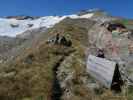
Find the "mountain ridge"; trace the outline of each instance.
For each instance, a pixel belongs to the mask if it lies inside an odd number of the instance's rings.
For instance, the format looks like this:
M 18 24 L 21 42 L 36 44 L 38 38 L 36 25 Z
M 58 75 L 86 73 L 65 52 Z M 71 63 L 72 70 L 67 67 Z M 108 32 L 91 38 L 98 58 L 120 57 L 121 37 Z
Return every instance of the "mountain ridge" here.
M 117 100 L 124 100 L 126 99 L 133 100 L 132 93 L 133 95 L 132 86 L 125 85 L 126 89 L 124 87 L 123 89 L 128 95 L 125 96 L 125 92 L 117 93 L 107 88 L 94 78 L 92 77 L 90 73 L 86 71 L 86 66 L 87 57 L 91 54 L 97 56 L 98 50 L 104 47 L 106 59 L 113 61 L 118 61 L 120 65 L 120 68 L 126 68 L 120 71 L 130 77 L 123 77 L 124 80 L 130 82 L 133 78 L 132 66 L 133 58 L 131 54 L 130 56 L 129 50 L 132 51 L 132 45 L 131 40 L 132 34 L 128 28 L 124 25 L 129 25 L 129 20 L 127 20 L 125 24 L 125 19 L 119 19 L 97 11 L 95 15 L 87 14 L 79 16 L 74 14 L 63 17 L 56 16 L 56 17 L 51 16 L 49 20 L 51 21 L 51 18 L 58 20 L 59 21 L 52 20 L 52 22 L 55 21 L 53 25 L 49 27 L 43 27 L 46 25 L 52 25 L 47 23 L 42 27 L 38 27 L 34 29 L 30 30 L 26 30 L 24 33 L 20 34 L 15 37 L 5 37 L 3 41 L 2 38 L 0 42 L 1 49 L 6 49 L 0 52 L 1 57 L 0 62 L 0 99 L 3 100 L 95 100 L 110 100 L 111 97 Z M 2 42 L 6 43 L 8 42 L 9 47 L 2 47 Z M 112 50 L 119 52 L 117 57 L 112 54 Z M 117 44 L 115 48 L 111 45 Z M 132 23 L 129 27 L 133 27 Z M 129 49 L 128 48 L 129 44 L 131 45 Z M 16 24 L 12 26 L 17 27 Z M 13 42 L 9 42 L 13 40 Z

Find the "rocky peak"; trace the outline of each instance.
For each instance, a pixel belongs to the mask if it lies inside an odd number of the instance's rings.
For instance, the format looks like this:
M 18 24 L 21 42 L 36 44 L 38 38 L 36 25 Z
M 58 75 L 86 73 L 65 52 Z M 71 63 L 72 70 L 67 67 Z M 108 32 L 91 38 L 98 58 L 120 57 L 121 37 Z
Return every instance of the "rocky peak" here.
M 78 14 L 79 15 L 84 15 L 90 13 L 100 13 L 107 14 L 104 10 L 96 8 L 95 9 L 83 10 L 79 11 Z

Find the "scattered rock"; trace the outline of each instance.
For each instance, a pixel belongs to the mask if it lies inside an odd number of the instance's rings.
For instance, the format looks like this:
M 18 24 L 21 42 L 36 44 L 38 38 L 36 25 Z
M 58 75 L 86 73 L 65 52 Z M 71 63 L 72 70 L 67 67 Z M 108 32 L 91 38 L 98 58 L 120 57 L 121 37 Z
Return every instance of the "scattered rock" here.
M 24 62 L 28 64 L 32 64 L 32 63 L 34 59 L 34 55 L 32 54 L 28 55 L 25 59 Z
M 58 34 L 54 37 L 53 37 L 47 41 L 47 43 L 51 43 L 57 45 L 63 45 L 68 47 L 72 46 L 72 44 L 71 40 L 67 39 L 65 36 L 61 36 Z
M 19 24 L 11 24 L 9 25 L 13 28 L 15 28 L 19 27 Z
M 35 24 L 28 24 L 28 27 L 30 28 Z

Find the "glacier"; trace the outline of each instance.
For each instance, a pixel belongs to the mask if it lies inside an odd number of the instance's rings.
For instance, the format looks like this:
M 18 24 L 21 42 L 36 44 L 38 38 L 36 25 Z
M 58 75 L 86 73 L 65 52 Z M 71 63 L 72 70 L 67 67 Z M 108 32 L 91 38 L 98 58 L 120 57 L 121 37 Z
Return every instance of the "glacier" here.
M 26 31 L 34 29 L 43 27 L 50 28 L 54 26 L 54 25 L 58 23 L 64 19 L 68 17 L 73 19 L 84 18 L 91 18 L 93 15 L 93 13 L 89 13 L 84 15 L 79 16 L 75 14 L 71 15 L 59 16 L 48 16 L 42 17 L 35 19 L 31 20 L 33 19 L 18 20 L 14 18 L 9 19 L 5 18 L 0 18 L 0 36 L 6 36 L 15 37 L 20 34 L 24 33 Z

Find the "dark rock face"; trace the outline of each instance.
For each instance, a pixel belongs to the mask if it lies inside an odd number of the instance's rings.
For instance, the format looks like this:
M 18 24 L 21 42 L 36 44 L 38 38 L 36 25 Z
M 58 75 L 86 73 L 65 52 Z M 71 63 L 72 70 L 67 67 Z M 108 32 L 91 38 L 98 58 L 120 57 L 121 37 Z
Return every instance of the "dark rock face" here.
M 107 29 L 112 32 L 112 31 L 118 29 L 116 28 L 126 29 L 126 28 L 123 24 L 117 23 L 113 24 L 109 24 L 108 28 Z
M 27 16 L 9 16 L 5 18 L 11 19 L 14 18 L 18 20 L 25 20 L 29 19 L 33 20 L 39 18 L 39 17 Z
M 97 57 L 104 58 L 105 58 L 104 51 L 105 50 L 99 49 L 97 53 Z
M 15 28 L 19 27 L 19 24 L 11 24 L 9 25 L 13 28 Z
M 51 39 L 48 40 L 47 43 L 51 43 L 57 45 L 61 45 L 69 47 L 72 46 L 72 41 L 67 39 L 65 36 L 60 36 L 59 34 L 55 34 L 57 35 Z

